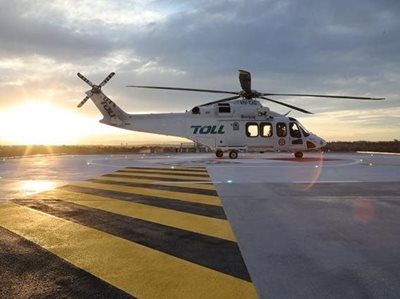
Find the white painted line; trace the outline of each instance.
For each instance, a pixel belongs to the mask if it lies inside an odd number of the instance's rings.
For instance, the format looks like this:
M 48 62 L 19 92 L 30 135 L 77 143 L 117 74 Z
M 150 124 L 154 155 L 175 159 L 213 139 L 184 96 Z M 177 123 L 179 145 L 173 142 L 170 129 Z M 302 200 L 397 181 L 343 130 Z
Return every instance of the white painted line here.
M 382 155 L 393 155 L 400 156 L 400 153 L 383 152 L 379 152 L 363 151 L 357 151 L 357 153 L 363 154 Z
M 154 181 L 153 184 L 205 184 L 216 183 L 220 183 L 222 182 L 205 181 Z
M 289 164 L 281 165 L 283 164 L 275 165 L 261 165 L 257 164 L 253 165 L 245 165 L 241 164 L 231 165 L 226 164 L 222 165 L 207 165 L 207 170 L 209 167 L 211 171 L 213 167 L 219 167 L 223 166 L 224 168 L 227 167 L 249 168 L 315 168 L 315 166 L 317 166 L 321 168 L 336 167 L 346 166 L 350 166 L 362 163 L 363 162 L 358 159 L 348 159 L 348 162 L 337 164 L 328 164 L 320 163 L 319 161 L 305 162 L 293 162 L 296 163 L 300 163 L 298 164 L 293 164 L 287 165 Z M 309 164 L 304 164 L 307 163 Z
M 301 184 L 309 184 L 326 183 L 359 183 L 362 181 L 353 181 L 335 180 L 333 181 L 292 181 L 292 183 Z

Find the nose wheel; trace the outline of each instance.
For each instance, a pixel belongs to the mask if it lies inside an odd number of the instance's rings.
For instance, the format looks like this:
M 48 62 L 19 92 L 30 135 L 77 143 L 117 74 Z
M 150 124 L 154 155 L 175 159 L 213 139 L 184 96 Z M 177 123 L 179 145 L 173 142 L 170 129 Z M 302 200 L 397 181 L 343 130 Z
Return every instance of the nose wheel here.
M 297 158 L 302 158 L 303 157 L 303 153 L 301 152 L 295 152 L 294 156 Z

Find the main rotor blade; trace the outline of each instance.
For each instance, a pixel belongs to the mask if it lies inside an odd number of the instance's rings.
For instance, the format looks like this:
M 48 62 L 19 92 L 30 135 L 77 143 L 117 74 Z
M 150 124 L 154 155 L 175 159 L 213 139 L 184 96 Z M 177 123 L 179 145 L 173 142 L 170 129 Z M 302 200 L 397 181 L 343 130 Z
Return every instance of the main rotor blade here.
M 265 97 L 262 96 L 258 98 L 260 98 L 266 100 L 282 105 L 293 109 L 301 112 L 309 114 L 313 114 L 313 113 L 298 107 L 287 104 L 282 102 Z
M 101 87 L 105 85 L 115 74 L 116 73 L 112 72 L 98 85 Z
M 88 79 L 80 73 L 78 71 L 77 76 L 87 83 L 89 86 L 93 87 L 94 84 Z
M 214 104 L 228 101 L 240 98 L 241 96 L 238 95 L 236 96 L 231 97 L 218 100 L 206 103 L 199 106 L 199 107 L 206 106 Z
M 264 93 L 261 95 L 266 96 L 297 96 L 312 97 L 331 98 L 353 99 L 366 100 L 384 100 L 385 98 L 364 97 L 352 96 L 345 96 L 333 95 L 329 95 L 309 94 L 294 94 L 268 93 Z
M 243 70 L 239 70 L 239 80 L 242 88 L 247 94 L 251 94 L 251 76 L 250 72 Z
M 229 91 L 215 90 L 202 89 L 186 88 L 170 87 L 152 86 L 141 86 L 133 85 L 129 85 L 125 87 L 129 87 L 141 88 L 154 89 L 172 90 L 185 91 L 203 92 L 212 93 L 217 93 L 234 94 L 236 95 L 240 93 L 236 92 Z

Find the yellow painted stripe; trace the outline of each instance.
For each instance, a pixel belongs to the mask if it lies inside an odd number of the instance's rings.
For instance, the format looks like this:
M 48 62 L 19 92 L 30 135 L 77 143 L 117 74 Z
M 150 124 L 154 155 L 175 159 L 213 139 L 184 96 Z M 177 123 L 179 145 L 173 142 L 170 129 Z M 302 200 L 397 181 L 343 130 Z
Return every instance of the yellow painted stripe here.
M 202 171 L 207 172 L 207 168 L 205 167 L 179 167 L 171 166 L 175 168 L 173 169 L 184 170 L 193 170 L 197 171 L 202 172 Z
M 123 192 L 140 195 L 151 196 L 168 199 L 173 199 L 191 202 L 213 205 L 218 206 L 222 206 L 218 196 L 204 195 L 200 194 L 179 192 L 163 190 L 152 190 L 151 188 L 135 187 L 122 186 L 118 185 L 104 184 L 89 182 L 76 182 L 71 185 L 97 189 L 104 190 L 108 190 L 112 191 Z
M 166 174 L 140 173 L 136 173 L 136 174 L 123 171 L 119 171 L 114 173 L 115 174 L 128 176 L 133 175 L 139 175 L 142 177 L 158 178 L 162 178 L 179 179 L 187 181 L 209 181 L 212 180 L 208 177 L 197 177 L 186 175 L 180 175 Z
M 173 181 L 168 182 L 160 181 L 153 179 L 141 179 L 125 177 L 115 177 L 101 176 L 96 178 L 96 180 L 102 180 L 120 182 L 130 182 L 134 183 L 153 184 L 168 186 L 173 186 L 191 188 L 206 190 L 215 190 L 215 189 L 214 185 L 199 184 L 193 183 L 181 183 Z
M 127 169 L 131 169 L 135 170 L 136 169 L 140 169 L 161 170 L 167 170 L 171 169 L 184 171 L 187 170 L 193 170 L 193 171 L 202 173 L 203 172 L 207 172 L 207 168 L 205 167 L 187 167 L 171 166 L 167 166 L 162 168 L 160 167 L 152 168 L 154 167 L 127 167 Z
M 208 176 L 208 173 L 206 172 L 194 172 L 181 170 L 171 169 L 160 170 L 160 169 L 151 170 L 149 169 L 132 169 L 126 168 L 124 169 L 120 169 L 119 171 L 135 173 L 135 172 L 142 173 L 152 173 L 156 174 L 161 173 L 169 174 L 186 175 L 197 175 Z
M 157 223 L 210 236 L 232 241 L 236 241 L 235 237 L 227 220 L 219 219 L 177 211 L 130 202 L 95 195 L 85 194 L 57 189 L 59 190 L 49 191 L 31 196 L 30 198 L 51 199 L 59 199 L 75 203 L 84 206 L 98 209 L 126 216 L 142 219 L 148 221 Z
M 257 298 L 256 292 L 252 283 L 218 272 L 121 238 L 57 217 L 11 203 L 0 205 L 0 226 L 5 228 L 33 242 L 78 267 L 102 279 L 132 295 L 141 298 Z

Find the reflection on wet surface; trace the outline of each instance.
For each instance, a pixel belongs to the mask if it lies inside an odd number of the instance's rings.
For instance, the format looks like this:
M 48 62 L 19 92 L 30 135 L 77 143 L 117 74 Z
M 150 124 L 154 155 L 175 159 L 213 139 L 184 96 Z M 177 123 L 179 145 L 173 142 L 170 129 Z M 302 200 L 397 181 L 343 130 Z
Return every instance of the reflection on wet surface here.
M 0 160 L 0 200 L 14 199 L 0 206 L 0 235 L 16 239 L 17 245 L 25 238 L 42 247 L 61 257 L 58 262 L 66 261 L 86 271 L 82 274 L 97 273 L 99 286 L 110 277 L 118 287 L 122 280 L 130 289 L 139 281 L 130 277 L 141 262 L 143 273 L 162 274 L 146 281 L 157 282 L 172 277 L 169 262 L 164 258 L 154 263 L 156 256 L 150 255 L 150 262 L 143 257 L 155 248 L 160 253 L 190 260 L 190 267 L 209 267 L 215 273 L 220 270 L 224 279 L 231 276 L 243 283 L 249 283 L 243 271 L 228 270 L 234 263 L 206 248 L 232 243 L 231 225 L 247 268 L 261 298 L 384 298 L 397 298 L 400 288 L 400 268 L 396 262 L 400 245 L 400 188 L 400 157 L 359 154 L 325 154 L 309 153 L 301 163 L 286 153 L 244 154 L 234 162 L 228 158 L 219 159 L 210 154 L 144 155 L 53 156 Z M 200 289 L 197 277 L 188 279 L 195 282 L 191 289 Z M 233 290 L 231 283 L 221 282 L 219 286 L 228 286 L 227 291 Z M 192 248 L 177 244 L 175 240 L 186 241 Z M 174 282 L 186 277 L 189 272 L 185 270 Z M 16 285 L 21 284 L 20 275 L 16 275 Z M 202 239 L 208 247 L 198 247 Z M 214 296 L 214 298 L 232 298 L 232 296 Z M 17 246 L 13 245 L 10 251 L 14 253 Z M 87 268 L 86 259 L 93 261 Z M 66 246 L 69 250 L 55 251 Z M 207 286 L 212 279 L 203 280 Z
M 177 166 L 183 163 L 187 166 L 200 164 L 208 168 L 212 176 L 214 183 L 227 182 L 260 183 L 279 182 L 312 184 L 316 182 L 330 182 L 334 183 L 355 181 L 359 182 L 390 181 L 399 176 L 399 167 L 392 167 L 400 164 L 398 156 L 384 156 L 365 154 L 328 154 L 308 153 L 301 164 L 288 153 L 242 154 L 239 159 L 233 161 L 227 158 L 218 159 L 211 153 L 206 154 L 185 154 L 173 155 L 151 154 L 109 155 L 66 155 L 34 156 L 23 158 L 0 158 L 0 200 L 15 198 L 50 189 L 76 181 L 86 180 L 125 167 L 134 165 L 144 167 Z M 241 171 L 234 171 L 235 167 Z M 386 167 L 388 163 L 391 167 Z
M 56 187 L 56 183 L 52 181 L 46 180 L 24 180 L 19 183 L 20 187 L 19 189 L 22 194 L 23 192 L 23 195 L 30 195 L 35 193 L 42 192 L 54 189 Z
M 43 156 L 20 158 L 2 158 L 0 161 L 0 202 L 8 199 L 21 197 L 40 192 L 50 190 L 73 181 L 89 179 L 99 174 L 105 173 L 118 167 L 105 163 L 101 165 L 93 164 L 92 161 L 97 161 L 99 158 L 102 162 L 108 156 L 79 155 L 81 156 Z

